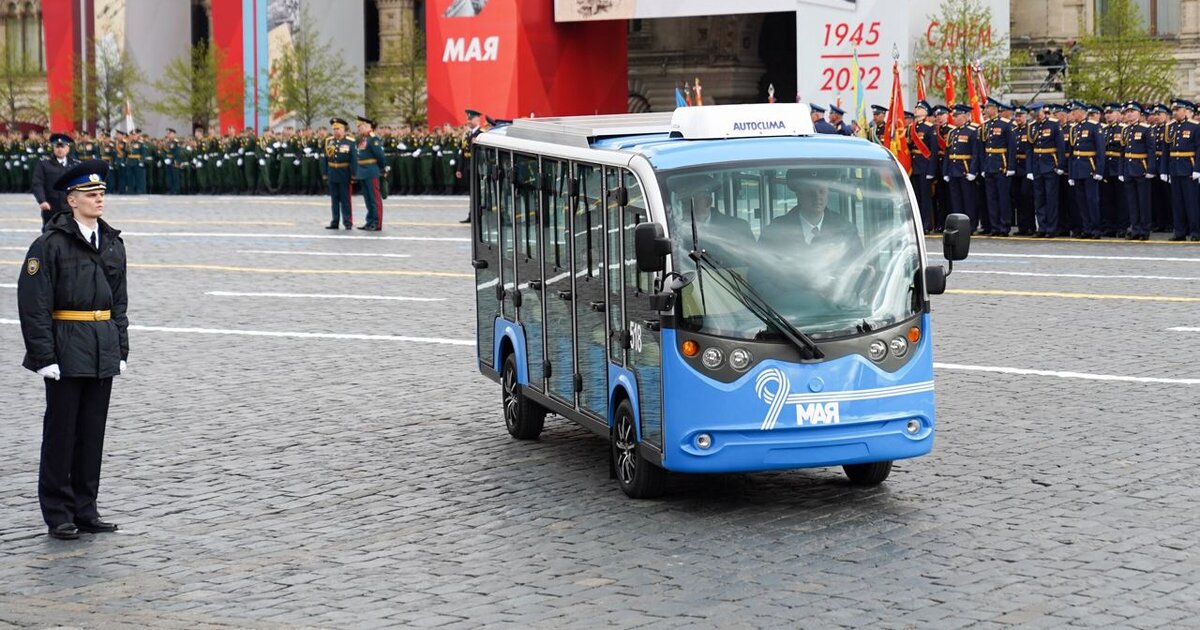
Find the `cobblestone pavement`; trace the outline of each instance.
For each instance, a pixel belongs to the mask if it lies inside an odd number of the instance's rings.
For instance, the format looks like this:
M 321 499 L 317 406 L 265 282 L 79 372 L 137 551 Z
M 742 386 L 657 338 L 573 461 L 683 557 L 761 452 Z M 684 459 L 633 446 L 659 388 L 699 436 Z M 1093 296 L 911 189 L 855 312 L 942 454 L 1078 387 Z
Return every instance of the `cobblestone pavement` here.
M 119 533 L 66 542 L 47 539 L 36 505 L 36 473 L 44 388 L 21 367 L 14 287 L 20 262 L 39 225 L 27 197 L 0 198 L 0 627 L 594 627 L 1162 627 L 1200 627 L 1200 484 L 1195 479 L 1200 333 L 1168 329 L 1200 326 L 1200 247 L 1194 245 L 978 240 L 935 304 L 940 438 L 931 456 L 898 463 L 888 483 L 873 489 L 851 489 L 838 469 L 672 479 L 669 496 L 657 501 L 629 501 L 608 477 L 606 442 L 556 417 L 538 442 L 516 442 L 504 432 L 497 386 L 475 372 L 472 345 L 473 297 L 463 199 L 388 200 L 385 233 L 326 232 L 327 208 L 312 198 L 111 198 L 107 218 L 127 233 L 132 331 L 130 370 L 115 386 L 101 492 L 102 513 L 122 525 Z M 298 333 L 374 335 L 379 338 L 304 337 Z M 258 293 L 360 296 L 339 298 L 262 296 Z M 361 296 L 417 297 L 436 301 L 370 300 Z M 296 333 L 284 336 L 234 335 L 230 331 Z

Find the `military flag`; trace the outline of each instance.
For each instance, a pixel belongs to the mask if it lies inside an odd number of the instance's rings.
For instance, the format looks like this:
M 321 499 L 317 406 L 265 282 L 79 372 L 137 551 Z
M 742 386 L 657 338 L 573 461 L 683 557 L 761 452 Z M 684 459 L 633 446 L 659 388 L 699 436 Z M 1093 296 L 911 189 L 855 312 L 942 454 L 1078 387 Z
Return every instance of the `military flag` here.
M 857 49 L 854 49 L 852 57 L 851 74 L 854 82 L 855 104 L 855 123 L 856 127 L 855 134 L 858 137 L 875 141 L 873 130 L 873 125 L 869 124 L 866 111 L 867 106 L 860 68 L 858 61 Z
M 918 64 L 916 67 L 916 97 L 918 102 L 927 100 L 925 81 L 926 82 L 924 65 Z
M 983 124 L 983 117 L 980 100 L 975 87 L 975 82 L 972 77 L 973 72 L 971 66 L 967 65 L 965 76 L 967 83 L 967 87 L 968 103 L 971 108 L 971 120 L 976 124 Z
M 911 155 L 909 151 L 907 133 L 904 116 L 903 96 L 898 62 L 893 63 L 893 82 L 884 134 L 883 145 L 893 153 L 907 174 L 911 175 L 912 169 Z
M 956 91 L 953 73 L 948 63 L 943 68 L 945 75 L 945 93 L 946 107 L 952 110 L 956 104 L 955 95 Z

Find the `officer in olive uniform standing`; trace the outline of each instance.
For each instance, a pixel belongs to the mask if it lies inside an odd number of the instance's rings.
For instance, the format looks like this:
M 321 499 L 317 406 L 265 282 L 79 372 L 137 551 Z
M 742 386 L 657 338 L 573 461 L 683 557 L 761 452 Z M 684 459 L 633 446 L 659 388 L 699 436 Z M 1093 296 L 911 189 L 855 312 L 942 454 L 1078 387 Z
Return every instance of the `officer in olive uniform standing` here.
M 48 222 L 55 213 L 63 212 L 69 209 L 66 203 L 66 194 L 55 189 L 55 185 L 59 178 L 79 162 L 70 155 L 72 139 L 65 134 L 57 133 L 51 136 L 52 149 L 53 153 L 52 157 L 40 161 L 34 169 L 31 188 L 33 195 L 40 207 L 43 231 L 45 231 Z
M 367 211 L 365 222 L 359 229 L 371 231 L 381 231 L 383 222 L 383 210 L 380 186 L 380 177 L 382 173 L 382 167 L 386 164 L 382 141 L 373 131 L 376 122 L 363 116 L 357 116 L 357 130 L 359 134 L 357 149 L 358 157 L 355 170 L 355 177 L 359 182 Z
M 124 372 L 129 349 L 128 334 L 125 248 L 118 231 L 102 220 L 108 164 L 96 159 L 75 165 L 58 179 L 53 188 L 65 194 L 70 212 L 57 213 L 29 250 L 18 281 L 18 309 L 26 350 L 22 366 L 44 377 L 47 402 L 44 418 L 38 489 L 41 511 L 50 536 L 59 539 L 77 539 L 80 532 L 99 533 L 116 531 L 117 525 L 101 520 L 97 504 L 105 428 L 113 378 Z
M 339 219 L 346 230 L 353 229 L 351 198 L 351 180 L 357 169 L 357 145 L 353 138 L 346 133 L 348 125 L 346 120 L 337 117 L 329 119 L 333 131 L 332 136 L 326 139 L 320 165 L 322 176 L 326 178 L 331 199 L 332 220 L 326 229 L 338 229 Z

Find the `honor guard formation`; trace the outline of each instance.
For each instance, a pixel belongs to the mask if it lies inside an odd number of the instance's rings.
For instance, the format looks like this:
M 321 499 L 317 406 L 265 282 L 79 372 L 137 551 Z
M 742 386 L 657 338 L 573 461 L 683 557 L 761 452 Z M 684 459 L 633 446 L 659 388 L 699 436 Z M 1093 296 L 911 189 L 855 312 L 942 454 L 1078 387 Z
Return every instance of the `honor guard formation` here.
M 977 235 L 1004 237 L 1012 235 L 1040 238 L 1059 238 L 1149 240 L 1151 232 L 1166 232 L 1170 241 L 1200 241 L 1200 130 L 1196 104 L 1181 98 L 1166 104 L 1146 105 L 1136 102 L 1095 105 L 1073 100 L 1063 105 L 1036 103 L 1016 107 L 989 97 L 985 105 L 983 124 L 971 122 L 972 107 L 961 104 L 951 108 L 922 101 L 905 114 L 912 165 L 911 181 L 918 200 L 925 233 L 942 232 L 947 214 L 962 213 L 969 217 Z M 853 135 L 853 126 L 844 122 L 841 108 L 811 105 L 814 128 L 819 133 Z M 887 108 L 875 105 L 871 124 L 876 137 L 881 139 Z

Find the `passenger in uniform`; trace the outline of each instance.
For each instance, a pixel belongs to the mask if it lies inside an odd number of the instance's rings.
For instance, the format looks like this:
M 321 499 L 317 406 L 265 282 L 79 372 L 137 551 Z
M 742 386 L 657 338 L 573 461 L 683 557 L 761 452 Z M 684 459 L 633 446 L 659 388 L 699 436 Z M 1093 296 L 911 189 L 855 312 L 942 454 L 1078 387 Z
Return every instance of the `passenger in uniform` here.
M 320 165 L 322 174 L 327 180 L 331 203 L 332 219 L 325 229 L 338 229 L 339 219 L 346 230 L 353 229 L 351 198 L 351 178 L 357 170 L 357 146 L 353 138 L 346 133 L 348 123 L 344 119 L 335 117 L 330 119 L 332 130 L 332 136 L 326 139 Z
M 1076 206 L 1080 214 L 1081 227 L 1077 234 L 1078 238 L 1095 240 L 1101 238 L 1102 224 L 1099 196 L 1099 185 L 1102 180 L 1105 166 L 1105 153 L 1106 139 L 1100 121 L 1101 109 L 1093 105 L 1086 108 L 1086 119 L 1076 124 L 1069 132 L 1069 170 L 1070 184 L 1074 189 Z
M 999 116 L 1002 110 L 1007 109 L 1006 105 L 990 96 L 987 100 L 986 114 L 988 119 L 983 126 L 983 143 L 985 154 L 982 174 L 986 193 L 986 204 L 991 226 L 991 231 L 983 234 L 1004 237 L 1009 236 L 1012 218 L 1011 182 L 1015 173 L 1017 141 L 1012 122 Z
M 909 135 L 912 170 L 910 181 L 916 194 L 924 233 L 929 234 L 934 228 L 933 186 L 937 176 L 939 155 L 937 134 L 934 125 L 929 122 L 928 115 L 931 108 L 927 102 L 921 101 L 914 106 L 914 123 L 910 129 Z
M 380 188 L 380 180 L 382 170 L 386 163 L 382 141 L 373 131 L 376 122 L 363 116 L 357 116 L 357 129 L 359 136 L 357 148 L 358 156 L 355 177 L 359 182 L 367 211 L 365 222 L 359 229 L 371 231 L 381 231 L 383 222 L 383 209 Z
M 1121 141 L 1123 154 L 1118 180 L 1122 183 L 1126 206 L 1128 210 L 1130 223 L 1127 240 L 1148 240 L 1151 229 L 1151 185 L 1156 179 L 1156 157 L 1154 148 L 1155 140 L 1152 126 L 1142 121 L 1145 111 L 1141 104 L 1130 102 L 1124 108 L 1125 124 Z
M 1189 237 L 1193 241 L 1200 241 L 1200 202 L 1197 185 L 1200 180 L 1200 164 L 1200 125 L 1191 119 L 1195 111 L 1195 105 L 1189 101 L 1180 99 L 1171 103 L 1175 120 L 1167 130 L 1166 139 L 1167 158 L 1164 173 L 1168 175 L 1172 193 L 1173 231 L 1170 241 L 1182 241 Z
M 56 133 L 51 135 L 52 157 L 39 161 L 34 170 L 32 178 L 32 193 L 39 206 L 41 214 L 43 231 L 45 231 L 49 220 L 55 213 L 67 211 L 66 194 L 55 189 L 55 185 L 60 177 L 79 162 L 71 156 L 72 139 L 65 134 Z
M 1027 164 L 1027 180 L 1033 182 L 1035 215 L 1037 224 L 1036 238 L 1053 238 L 1059 236 L 1058 212 L 1059 196 L 1058 184 L 1065 165 L 1065 144 L 1059 123 L 1051 119 L 1044 105 L 1035 102 L 1028 107 L 1036 115 L 1036 120 L 1029 125 L 1030 151 Z
M 973 233 L 979 223 L 979 215 L 975 204 L 976 192 L 972 186 L 981 171 L 983 154 L 978 132 L 978 126 L 967 120 L 972 108 L 963 104 L 955 106 L 955 127 L 950 131 L 947 141 L 948 147 L 944 162 L 943 180 L 949 185 L 952 211 L 965 214 L 970 218 Z
M 18 309 L 26 350 L 22 366 L 44 377 L 47 403 L 44 419 L 38 488 L 41 511 L 52 538 L 77 539 L 80 531 L 98 533 L 116 531 L 117 525 L 101 520 L 97 503 L 104 435 L 113 377 L 124 372 L 129 349 L 127 329 L 126 256 L 120 233 L 102 220 L 108 164 L 96 159 L 74 165 L 56 181 L 53 188 L 65 194 L 70 212 L 55 213 L 46 230 L 30 247 L 18 283 Z
M 686 252 L 695 246 L 692 240 L 691 223 L 694 216 L 700 247 L 711 253 L 722 265 L 741 266 L 747 263 L 745 256 L 755 243 L 751 228 L 746 220 L 716 212 L 713 208 L 714 196 L 719 191 L 719 181 L 710 174 L 690 174 L 671 178 L 670 189 L 674 196 L 675 212 L 680 224 L 676 226 L 683 239 L 683 248 Z
M 832 103 L 829 107 L 829 123 L 835 131 L 832 133 L 848 136 L 853 135 L 853 131 L 850 125 L 844 121 L 845 111 Z
M 472 177 L 472 157 L 474 140 L 483 130 L 480 122 L 481 112 L 473 109 L 466 109 L 466 113 L 469 128 L 462 153 L 457 165 L 458 167 L 455 174 L 456 179 L 461 180 Z M 468 210 L 468 215 L 459 223 L 471 223 L 471 214 Z

